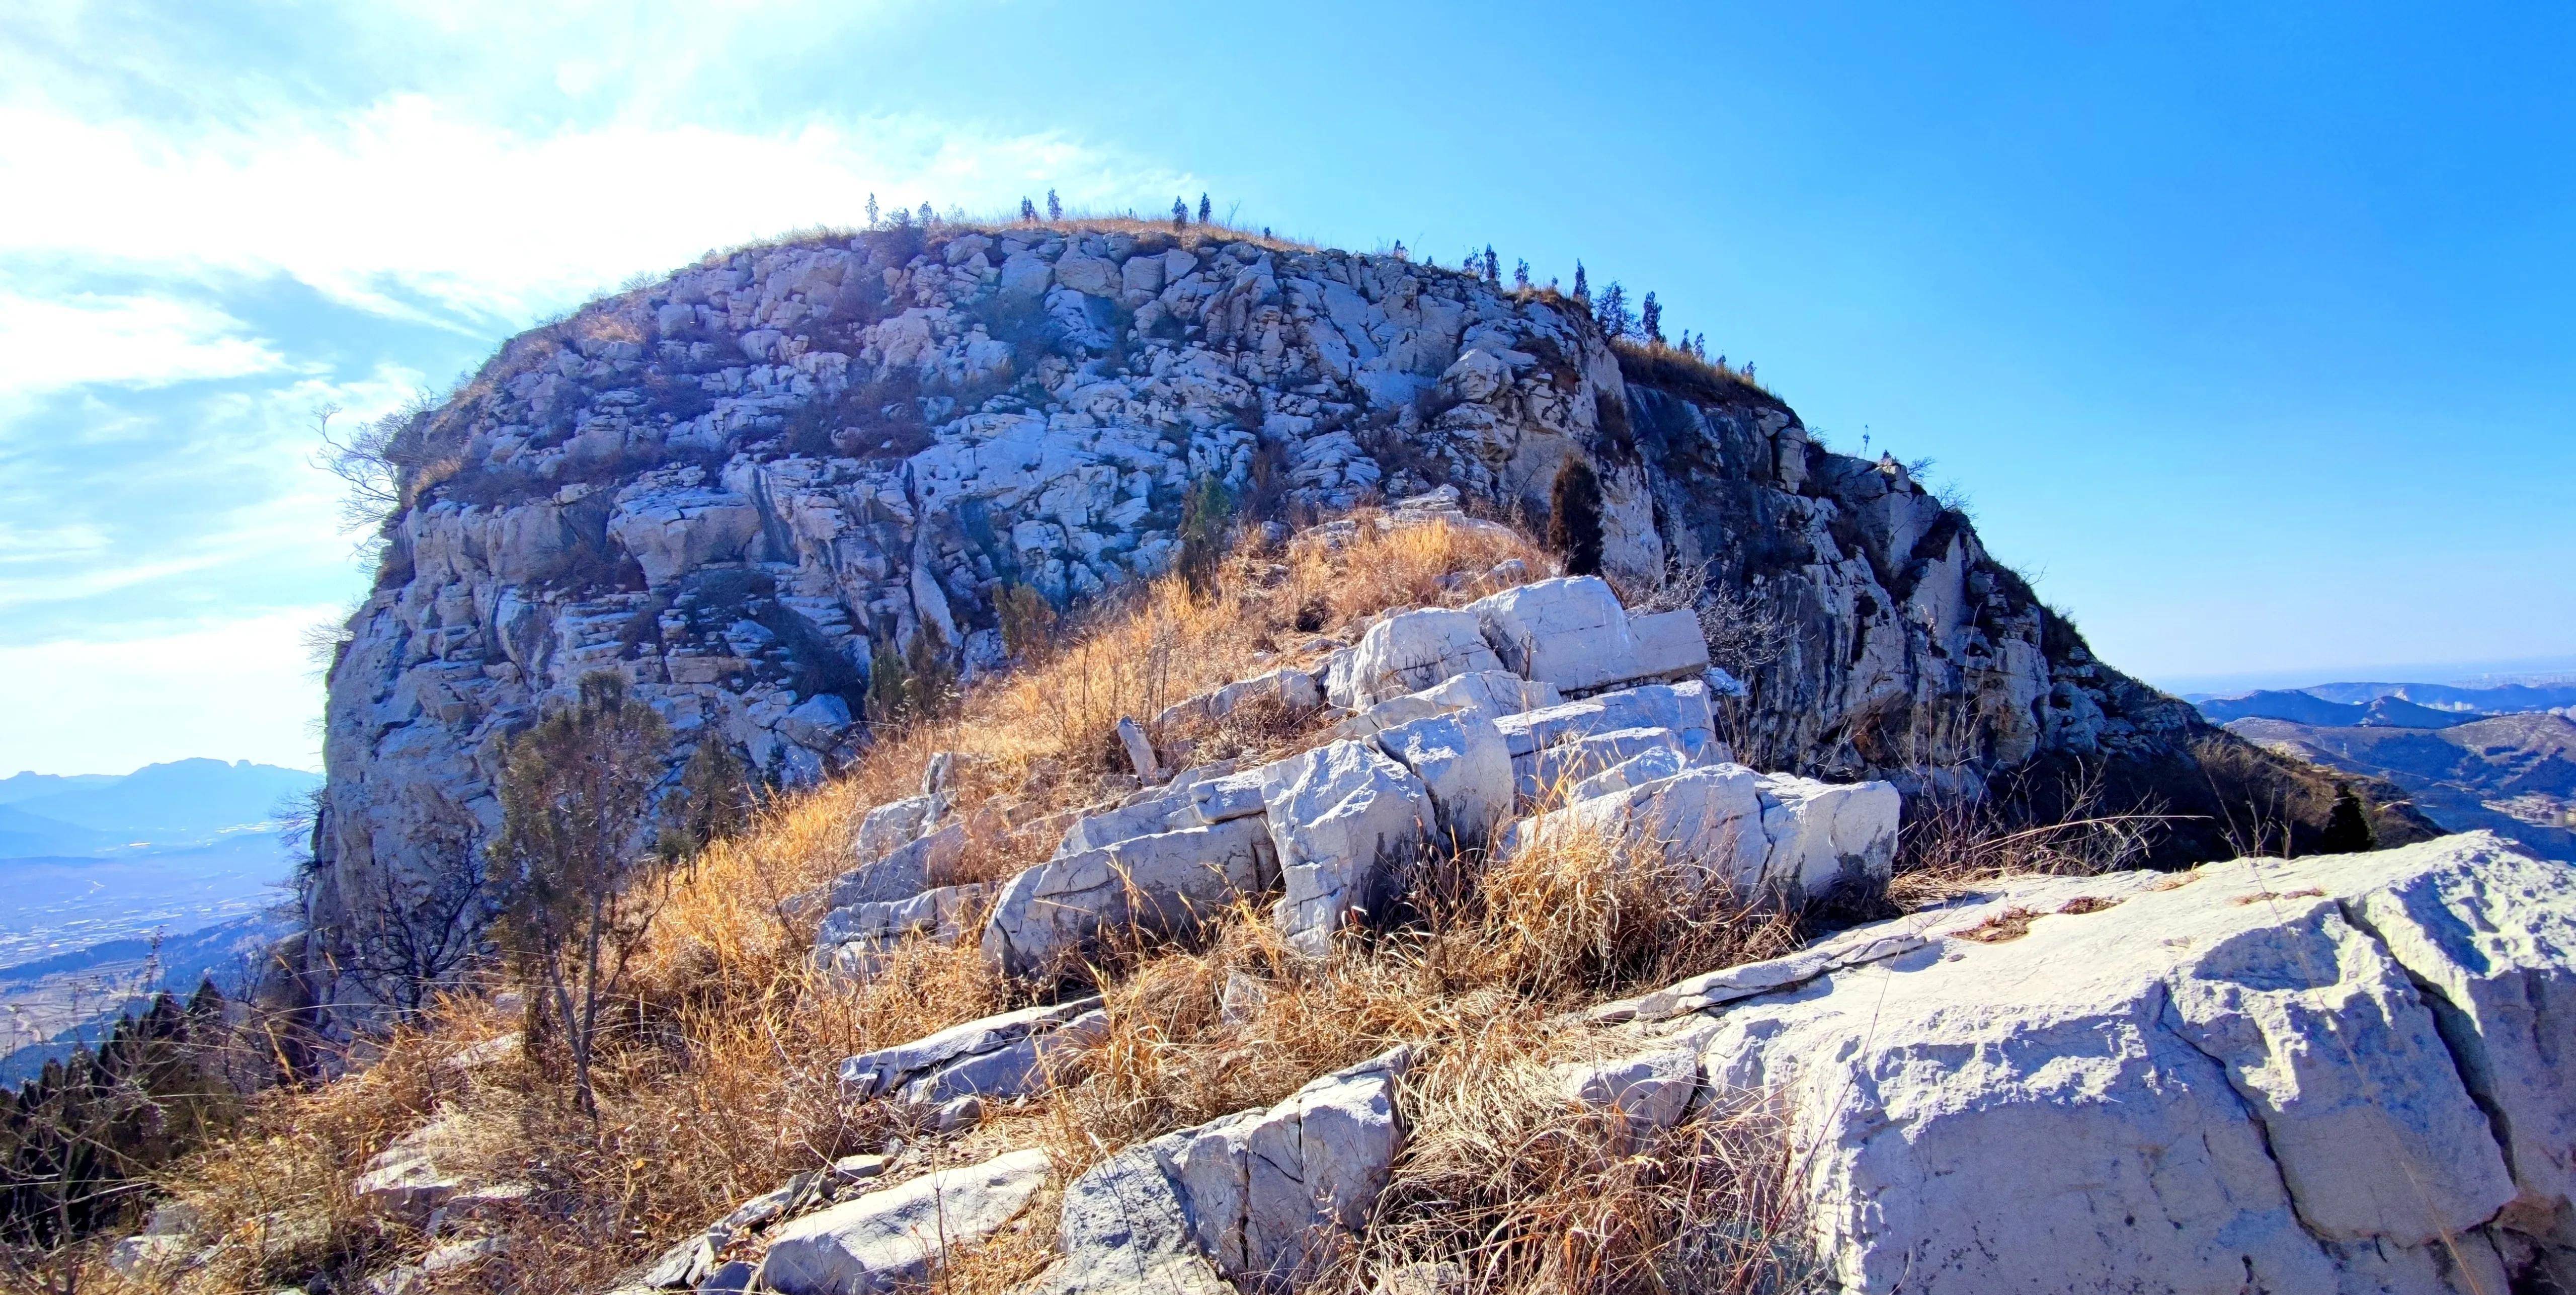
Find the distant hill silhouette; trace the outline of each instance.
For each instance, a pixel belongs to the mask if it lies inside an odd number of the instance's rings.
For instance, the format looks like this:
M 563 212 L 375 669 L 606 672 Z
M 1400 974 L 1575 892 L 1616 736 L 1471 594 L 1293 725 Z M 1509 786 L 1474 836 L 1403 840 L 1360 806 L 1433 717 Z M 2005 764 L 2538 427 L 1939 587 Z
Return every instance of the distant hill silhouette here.
M 153 764 L 126 775 L 58 776 L 21 774 L 0 782 L 9 795 L 0 799 L 0 857 L 93 855 L 125 847 L 195 844 L 272 819 L 278 804 L 319 784 L 319 775 L 274 766 L 200 758 Z

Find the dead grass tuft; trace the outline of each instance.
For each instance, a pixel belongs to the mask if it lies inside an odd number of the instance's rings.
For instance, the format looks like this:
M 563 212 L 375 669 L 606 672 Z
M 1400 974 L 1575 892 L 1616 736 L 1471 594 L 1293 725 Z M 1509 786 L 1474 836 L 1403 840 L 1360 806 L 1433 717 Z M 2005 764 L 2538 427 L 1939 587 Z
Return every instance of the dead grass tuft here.
M 2002 943 L 2019 939 L 2027 935 L 2036 918 L 2043 915 L 2033 910 L 2013 905 L 1973 928 L 1957 933 L 1957 938 L 1983 943 Z
M 1568 1100 L 1550 1064 L 1582 1057 L 1591 1041 L 1554 1030 L 1543 1018 L 1524 1015 L 1497 1021 L 1416 1071 L 1405 1087 L 1408 1146 L 1381 1201 L 1379 1218 L 1340 1276 L 1342 1290 L 1376 1290 L 1397 1271 L 1445 1268 L 1460 1292 L 1779 1292 L 1803 1288 L 1811 1268 L 1798 1242 L 1804 1231 L 1790 1180 L 1792 1160 L 1778 1113 L 1746 1095 L 1721 1095 L 1674 1129 L 1638 1135 L 1615 1113 Z

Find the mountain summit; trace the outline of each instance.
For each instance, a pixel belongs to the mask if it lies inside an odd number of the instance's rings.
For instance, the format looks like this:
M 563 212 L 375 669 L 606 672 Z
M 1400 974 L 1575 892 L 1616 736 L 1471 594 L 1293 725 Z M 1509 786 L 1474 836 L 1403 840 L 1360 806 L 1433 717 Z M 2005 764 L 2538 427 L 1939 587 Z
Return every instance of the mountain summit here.
M 720 255 L 515 338 L 442 404 L 384 425 L 369 446 L 390 475 L 383 564 L 329 675 L 326 795 L 303 899 L 316 975 L 359 915 L 436 885 L 495 825 L 502 744 L 590 671 L 617 672 L 691 744 L 722 741 L 778 783 L 810 783 L 851 759 L 866 734 L 870 672 L 909 657 L 973 679 L 1005 663 L 1005 604 L 1066 610 L 1171 568 L 1210 525 L 1303 523 L 1447 487 L 1472 511 L 1550 529 L 1573 569 L 1597 568 L 1635 597 L 1701 609 L 1738 753 L 1769 768 L 1964 792 L 2035 772 L 2183 813 L 2167 846 L 2176 858 L 2219 857 L 2228 799 L 2194 746 L 2220 742 L 2264 778 L 2294 835 L 2321 825 L 2329 794 L 2107 665 L 1901 463 L 1832 453 L 1782 400 L 1733 370 L 1647 338 L 1607 335 L 1585 300 L 1405 259 L 1296 245 L 1221 228 L 1116 222 L 895 228 L 807 237 Z

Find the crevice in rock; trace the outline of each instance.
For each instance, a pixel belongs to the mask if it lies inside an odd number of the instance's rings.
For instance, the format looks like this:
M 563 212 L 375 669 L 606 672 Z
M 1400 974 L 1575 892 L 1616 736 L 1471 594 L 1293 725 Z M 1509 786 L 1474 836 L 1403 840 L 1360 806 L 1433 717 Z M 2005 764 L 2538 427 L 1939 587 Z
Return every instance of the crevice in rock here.
M 2308 1219 L 2280 1164 L 2269 1127 L 2259 1109 L 2238 1085 L 2228 1061 L 2198 1044 L 2180 1018 L 2169 987 L 2160 986 L 2154 1017 L 2157 1027 L 2195 1053 L 2207 1059 L 2218 1072 L 2229 1094 L 2254 1132 L 2267 1162 L 2271 1164 L 2292 1217 L 2320 1250 L 2330 1254 L 2333 1243 Z
M 2523 1174 L 2516 1164 L 2510 1118 L 2495 1094 L 2487 1066 L 2475 1059 L 2485 1051 L 2469 1014 L 2445 994 L 2439 986 L 2405 963 L 2390 940 L 2367 920 L 2359 905 L 2346 898 L 2336 902 L 2347 923 L 2377 944 L 2389 961 L 2400 969 L 2427 1006 L 2453 1070 L 2470 1099 L 2486 1117 L 2501 1158 L 2517 1190 L 2527 1190 Z

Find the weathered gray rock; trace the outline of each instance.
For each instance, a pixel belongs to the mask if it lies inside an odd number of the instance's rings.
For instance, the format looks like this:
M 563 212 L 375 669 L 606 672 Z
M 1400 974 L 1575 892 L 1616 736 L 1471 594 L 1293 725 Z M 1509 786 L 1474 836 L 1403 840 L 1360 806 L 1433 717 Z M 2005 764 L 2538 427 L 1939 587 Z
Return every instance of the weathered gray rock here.
M 944 883 L 950 871 L 964 855 L 969 837 L 964 823 L 951 821 L 935 830 L 901 844 L 882 857 L 861 863 L 834 880 L 827 894 L 827 911 L 863 904 L 901 902 Z
M 1693 677 L 1709 666 L 1707 647 L 1689 610 L 1634 618 L 1636 625 L 1607 583 L 1594 576 L 1545 580 L 1488 595 L 1467 608 L 1481 623 L 1483 635 L 1506 667 L 1530 679 L 1545 681 L 1566 692 L 1581 692 L 1641 681 Z
M 2479 834 L 2371 854 L 2218 863 L 2175 877 L 2140 874 L 2008 881 L 1948 908 L 1846 933 L 1785 963 L 1720 973 L 1767 989 L 1727 1002 L 1713 984 L 1629 1007 L 1645 1037 L 1697 1048 L 1712 1086 L 1780 1093 L 1818 1243 L 1844 1289 L 1858 1292 L 2106 1289 L 2151 1273 L 2156 1290 L 2460 1292 L 2536 1288 L 2576 1272 L 2566 1167 L 2576 1160 L 2576 1091 L 2562 1053 L 2576 1033 L 2576 869 L 2528 859 Z
M 908 938 L 928 937 L 951 942 L 964 932 L 964 918 L 994 892 L 985 882 L 935 888 L 900 902 L 855 904 L 828 911 L 819 926 L 816 941 L 820 961 L 837 972 L 864 977 L 874 973 L 884 952 Z
M 1266 824 L 1285 889 L 1273 921 L 1295 947 L 1319 954 L 1354 914 L 1379 911 L 1392 896 L 1388 892 L 1434 823 L 1434 812 L 1422 780 L 1370 744 L 1342 739 L 1284 761 L 1265 788 Z
M 1168 935 L 1191 930 L 1241 901 L 1257 898 L 1275 882 L 1280 871 L 1266 824 L 1258 818 L 1237 818 L 1212 825 L 1131 838 L 1100 848 L 1054 858 L 1015 876 L 1002 887 L 983 931 L 982 946 L 986 958 L 1013 976 L 1040 976 L 1060 970 L 1108 930 Z
M 858 862 L 863 864 L 882 859 L 897 849 L 917 839 L 945 814 L 945 799 L 930 792 L 878 805 L 863 816 L 855 835 L 855 854 Z
M 1493 721 L 1477 711 L 1464 710 L 1407 721 L 1376 733 L 1378 747 L 1421 779 L 1437 814 L 1435 843 L 1452 850 L 1483 845 L 1508 813 L 1514 802 L 1513 766 L 1506 743 Z
M 1598 1062 L 1566 1063 L 1553 1068 L 1568 1100 L 1614 1113 L 1623 1132 L 1634 1135 L 1667 1129 L 1681 1122 L 1700 1093 L 1700 1074 L 1697 1054 L 1689 1048 L 1671 1048 Z
M 1257 1287 L 1286 1287 L 1327 1257 L 1336 1237 L 1353 1237 L 1367 1223 L 1405 1133 L 1395 1109 L 1395 1087 L 1410 1058 L 1399 1049 L 1362 1065 L 1318 1079 L 1267 1111 L 1246 1112 L 1194 1129 L 1171 1157 L 1196 1243 L 1224 1275 Z
M 841 1203 L 790 1222 L 775 1232 L 759 1271 L 758 1283 L 782 1295 L 876 1295 L 926 1280 L 951 1252 L 982 1243 L 1011 1221 L 1045 1182 L 1049 1158 L 1040 1150 L 1012 1151 L 972 1167 L 942 1170 Z
M 1066 1190 L 1057 1243 L 1063 1256 L 1031 1284 L 1032 1295 L 1235 1295 L 1235 1288 L 1221 1277 L 1197 1245 L 1170 1158 L 1189 1141 L 1187 1130 L 1122 1150 L 1078 1177 Z
M 1086 1041 L 1097 1028 L 1096 1012 L 1100 999 L 1092 997 L 1061 1004 L 1035 1006 L 963 1023 L 908 1043 L 846 1058 L 838 1069 L 843 1097 L 859 1102 L 899 1091 L 916 1104 L 933 1104 L 976 1089 L 975 1080 L 997 1078 L 997 1069 L 978 1060 L 1004 1054 L 1027 1059 L 1015 1073 L 1023 1084 L 1046 1054 L 1041 1050 L 1013 1054 L 1015 1046 L 1031 1040 L 1049 1038 L 1081 1021 L 1086 1024 L 1068 1044 Z
M 1234 681 L 1166 708 L 1155 720 L 1157 730 L 1184 720 L 1217 721 L 1254 702 L 1274 704 L 1291 717 L 1308 714 L 1326 703 L 1322 682 L 1310 671 L 1284 667 L 1246 680 Z
M 426 1222 L 436 1211 L 469 1185 L 454 1172 L 440 1164 L 442 1155 L 464 1135 L 463 1117 L 452 1112 L 441 1114 L 408 1133 L 369 1160 L 363 1172 L 351 1182 L 352 1194 L 368 1210 L 418 1225 Z
M 1432 686 L 1457 675 L 1501 670 L 1504 666 L 1484 637 L 1477 617 L 1467 612 L 1438 609 L 1421 609 L 1391 614 L 1369 628 L 1349 654 L 1339 659 L 1326 682 L 1327 695 L 1334 704 L 1356 709 Z
M 1249 1289 L 1287 1289 L 1366 1224 L 1405 1133 L 1395 1106 L 1395 1087 L 1410 1059 L 1402 1049 L 1317 1080 L 1272 1108 L 1242 1113 L 1128 1148 L 1082 1175 L 1067 1189 L 1060 1243 L 1064 1256 L 1035 1287 L 1050 1294 L 1174 1291 L 1221 1295 L 1229 1278 Z
M 1517 797 L 1524 803 L 1580 800 L 1587 783 L 1608 791 L 1627 779 L 1592 781 L 1604 773 L 1642 759 L 1638 772 L 1659 763 L 1673 764 L 1676 772 L 1694 762 L 1688 741 L 1671 728 L 1644 726 L 1569 734 L 1564 740 L 1539 748 L 1513 762 Z
M 1693 681 L 1675 685 L 1647 685 L 1610 692 L 1533 711 L 1502 715 L 1497 721 L 1516 760 L 1576 737 L 1625 729 L 1656 728 L 1670 729 L 1683 739 L 1686 752 L 1701 762 L 1722 762 L 1728 756 L 1716 738 L 1705 683 Z

